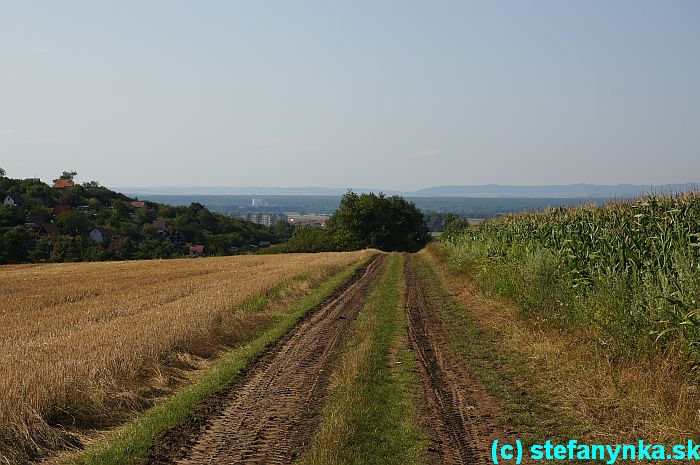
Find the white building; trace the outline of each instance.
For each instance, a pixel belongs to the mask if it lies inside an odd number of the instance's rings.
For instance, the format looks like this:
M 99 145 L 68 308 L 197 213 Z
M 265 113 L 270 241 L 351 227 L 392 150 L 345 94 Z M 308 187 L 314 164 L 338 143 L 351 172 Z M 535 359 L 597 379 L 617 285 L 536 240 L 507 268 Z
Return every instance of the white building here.
M 100 244 L 101 244 L 108 240 L 110 236 L 108 232 L 102 229 L 98 228 L 94 228 L 90 233 L 89 235 L 91 239 Z
M 24 204 L 23 198 L 18 194 L 8 194 L 4 199 L 3 203 L 5 206 L 9 206 L 22 205 Z
M 273 226 L 280 221 L 287 222 L 287 216 L 282 213 L 249 213 L 242 216 L 244 220 L 258 224 L 268 226 Z

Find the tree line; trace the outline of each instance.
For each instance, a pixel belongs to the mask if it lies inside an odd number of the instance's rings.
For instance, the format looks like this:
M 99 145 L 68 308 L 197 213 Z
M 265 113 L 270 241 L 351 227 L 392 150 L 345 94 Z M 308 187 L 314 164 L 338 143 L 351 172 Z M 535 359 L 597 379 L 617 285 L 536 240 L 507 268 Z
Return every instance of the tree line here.
M 93 181 L 58 190 L 36 179 L 9 179 L 0 167 L 0 202 L 9 194 L 20 194 L 21 201 L 11 206 L 0 206 L 0 263 L 51 262 L 168 258 L 185 257 L 192 244 L 204 245 L 207 255 L 228 255 L 255 251 L 260 243 L 278 244 L 270 252 L 303 252 L 344 251 L 372 248 L 388 251 L 417 252 L 431 240 L 431 227 L 420 209 L 402 197 L 371 193 L 358 195 L 350 190 L 342 197 L 339 208 L 327 221 L 324 228 L 291 225 L 285 222 L 268 227 L 212 212 L 200 203 L 193 202 L 188 206 L 173 206 L 146 201 L 142 202 L 111 190 Z M 466 221 L 452 214 L 430 214 L 427 218 L 432 222 L 441 221 L 439 227 L 448 235 L 468 227 Z M 101 244 L 89 236 L 97 228 L 109 236 Z M 71 182 L 78 173 L 67 170 L 58 178 Z

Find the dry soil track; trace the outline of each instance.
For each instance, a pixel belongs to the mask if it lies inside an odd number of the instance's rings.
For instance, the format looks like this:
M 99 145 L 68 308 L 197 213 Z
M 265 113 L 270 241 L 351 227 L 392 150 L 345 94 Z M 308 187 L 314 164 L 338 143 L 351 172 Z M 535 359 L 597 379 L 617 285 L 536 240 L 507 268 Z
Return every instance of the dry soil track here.
M 416 271 L 411 259 L 406 259 L 404 273 L 406 284 L 406 304 L 409 348 L 415 351 L 419 363 L 418 380 L 421 386 L 421 401 L 418 407 L 419 423 L 429 436 L 432 442 L 427 455 L 428 462 L 435 465 L 480 464 L 489 463 L 491 441 L 496 437 L 504 438 L 509 434 L 497 423 L 498 405 L 474 378 L 466 362 L 453 351 L 445 339 L 446 329 L 437 309 L 433 308 L 424 282 Z
M 323 403 L 326 389 L 337 353 L 351 324 L 363 306 L 370 284 L 380 278 L 385 257 L 379 256 L 357 274 L 354 279 L 330 300 L 309 313 L 285 339 L 279 343 L 248 371 L 246 375 L 226 394 L 213 401 L 188 424 L 167 434 L 161 445 L 150 457 L 149 463 L 215 464 L 285 464 L 295 462 L 311 438 L 319 420 L 318 411 Z

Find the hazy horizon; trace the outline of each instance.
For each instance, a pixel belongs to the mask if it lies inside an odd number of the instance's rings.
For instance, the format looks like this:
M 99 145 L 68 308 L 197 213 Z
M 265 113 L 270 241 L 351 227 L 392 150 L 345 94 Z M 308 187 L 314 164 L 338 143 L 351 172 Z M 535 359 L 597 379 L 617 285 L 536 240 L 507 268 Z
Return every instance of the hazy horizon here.
M 362 186 L 408 192 L 432 186 L 493 184 L 531 186 L 585 183 L 659 185 L 699 181 L 700 162 L 700 3 L 691 1 L 494 2 L 356 2 L 344 5 L 321 2 L 250 4 L 239 2 L 122 2 L 94 4 L 70 1 L 5 3 L 0 21 L 0 103 L 0 165 L 12 177 L 56 178 L 62 170 L 76 170 L 80 181 L 96 180 L 108 186 L 259 186 L 263 187 Z

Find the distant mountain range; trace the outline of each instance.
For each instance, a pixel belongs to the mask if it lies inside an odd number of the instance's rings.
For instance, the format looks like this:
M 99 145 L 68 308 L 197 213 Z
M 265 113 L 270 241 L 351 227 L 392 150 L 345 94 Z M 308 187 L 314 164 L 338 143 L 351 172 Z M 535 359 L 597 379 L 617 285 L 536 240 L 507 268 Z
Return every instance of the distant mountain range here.
M 401 191 L 366 188 L 352 188 L 356 193 L 371 192 L 383 192 L 390 196 L 396 194 L 411 197 L 462 197 L 485 198 L 620 198 L 636 197 L 648 193 L 660 193 L 681 192 L 700 189 L 700 183 L 684 183 L 657 185 L 636 185 L 632 184 L 602 185 L 580 183 L 567 185 L 521 186 L 492 184 L 482 185 L 444 186 L 431 187 L 413 191 Z M 157 195 L 294 195 L 337 196 L 343 195 L 348 189 L 344 188 L 320 187 L 230 187 L 223 186 L 206 187 L 166 187 L 116 187 L 112 189 L 126 194 Z

